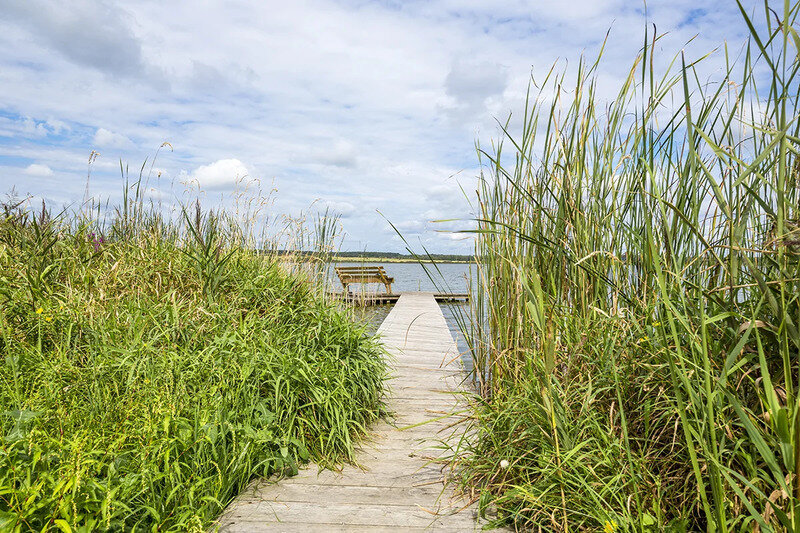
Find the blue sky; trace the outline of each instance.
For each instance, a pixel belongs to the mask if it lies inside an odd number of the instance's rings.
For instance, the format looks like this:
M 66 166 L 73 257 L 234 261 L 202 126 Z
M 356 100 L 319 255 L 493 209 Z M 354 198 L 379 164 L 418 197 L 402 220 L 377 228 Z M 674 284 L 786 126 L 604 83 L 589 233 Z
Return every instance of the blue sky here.
M 54 206 L 80 206 L 85 193 L 89 152 L 98 151 L 89 182 L 90 196 L 114 203 L 121 195 L 120 159 L 137 169 L 166 141 L 173 147 L 159 150 L 149 194 L 170 206 L 186 200 L 185 188 L 199 190 L 205 206 L 230 205 L 243 180 L 272 193 L 269 212 L 295 215 L 328 206 L 342 215 L 344 249 L 402 251 L 403 245 L 378 211 L 397 226 L 409 241 L 437 252 L 470 252 L 472 244 L 461 234 L 445 231 L 468 227 L 468 223 L 431 224 L 432 220 L 471 217 L 470 207 L 460 190 L 473 191 L 478 170 L 474 142 L 485 144 L 498 136 L 495 120 L 520 111 L 530 76 L 545 73 L 554 61 L 573 66 L 581 55 L 594 56 L 610 27 L 611 33 L 601 72 L 600 88 L 612 94 L 640 48 L 646 21 L 668 35 L 661 42 L 664 62 L 686 45 L 689 58 L 709 52 L 727 42 L 738 51 L 747 32 L 734 1 L 651 1 L 647 3 L 626 0 L 522 1 L 297 1 L 155 2 L 2 0 L 0 20 L 0 194 L 13 189 L 37 202 L 42 197 Z M 723 65 L 720 51 L 706 62 L 703 73 L 712 78 Z

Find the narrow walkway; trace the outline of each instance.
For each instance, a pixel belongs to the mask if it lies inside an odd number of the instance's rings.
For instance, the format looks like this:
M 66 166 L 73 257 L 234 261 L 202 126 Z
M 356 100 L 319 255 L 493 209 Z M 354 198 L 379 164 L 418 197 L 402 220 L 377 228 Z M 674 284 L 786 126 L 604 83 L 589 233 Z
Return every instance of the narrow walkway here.
M 466 532 L 480 529 L 474 518 L 474 507 L 444 488 L 442 466 L 431 461 L 441 454 L 438 442 L 463 433 L 463 425 L 452 425 L 459 420 L 456 396 L 450 393 L 457 390 L 463 377 L 457 349 L 440 308 L 431 293 L 404 293 L 378 330 L 386 349 L 396 359 L 392 362 L 394 378 L 389 382 L 391 393 L 388 404 L 395 417 L 390 423 L 382 422 L 375 427 L 370 442 L 362 446 L 358 456 L 359 467 L 348 466 L 340 473 L 320 470 L 314 465 L 301 471 L 297 476 L 272 483 L 261 481 L 253 483 L 230 505 L 221 518 L 221 532 L 296 532 L 421 531 Z

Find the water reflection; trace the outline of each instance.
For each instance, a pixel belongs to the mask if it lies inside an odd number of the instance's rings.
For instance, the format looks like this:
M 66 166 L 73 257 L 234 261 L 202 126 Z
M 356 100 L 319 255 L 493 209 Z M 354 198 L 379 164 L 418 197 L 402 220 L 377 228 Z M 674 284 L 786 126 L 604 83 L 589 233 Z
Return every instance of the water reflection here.
M 453 303 L 444 303 L 439 304 L 450 330 L 451 334 L 456 342 L 465 370 L 471 371 L 473 367 L 473 363 L 466 340 L 462 332 L 461 327 L 465 321 L 469 320 L 470 307 L 468 303 L 460 302 Z
M 356 306 L 352 306 L 352 312 L 356 319 L 357 320 L 366 324 L 368 334 L 373 335 L 376 333 L 380 325 L 389 313 L 394 305 L 388 304 L 386 305 Z

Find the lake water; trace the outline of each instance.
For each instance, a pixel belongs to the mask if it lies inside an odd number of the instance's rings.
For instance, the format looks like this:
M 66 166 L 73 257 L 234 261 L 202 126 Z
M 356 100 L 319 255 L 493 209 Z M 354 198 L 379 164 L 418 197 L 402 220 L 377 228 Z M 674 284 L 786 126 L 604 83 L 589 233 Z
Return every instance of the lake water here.
M 471 264 L 461 263 L 439 263 L 435 264 L 405 263 L 374 263 L 342 262 L 334 266 L 383 266 L 389 277 L 395 278 L 392 287 L 393 292 L 411 292 L 415 291 L 434 292 L 467 293 L 469 277 Z M 350 291 L 379 292 L 384 292 L 385 289 L 382 284 L 361 284 L 352 286 Z M 341 285 L 331 267 L 329 275 L 330 286 L 341 291 Z
M 435 265 L 427 263 L 371 263 L 341 262 L 334 266 L 383 266 L 389 277 L 395 278 L 391 289 L 396 293 L 421 291 L 430 292 L 467 293 L 469 286 L 469 277 L 471 273 L 471 265 L 464 263 L 439 263 Z M 463 303 L 442 303 L 440 305 L 451 332 L 456 342 L 464 364 L 467 369 L 472 369 L 472 363 L 468 353 L 468 347 L 459 327 L 457 318 L 460 314 L 467 317 L 470 305 Z M 391 310 L 392 304 L 355 308 L 354 313 L 368 323 L 370 333 L 374 333 Z M 385 292 L 383 284 L 360 284 L 351 287 L 350 291 Z M 330 287 L 341 291 L 341 285 L 331 267 L 329 277 Z

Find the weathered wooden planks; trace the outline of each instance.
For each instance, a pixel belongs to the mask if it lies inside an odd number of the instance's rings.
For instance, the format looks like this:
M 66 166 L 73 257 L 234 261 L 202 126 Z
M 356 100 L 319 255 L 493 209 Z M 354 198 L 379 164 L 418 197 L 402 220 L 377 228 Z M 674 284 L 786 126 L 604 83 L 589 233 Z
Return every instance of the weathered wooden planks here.
M 368 441 L 361 446 L 358 466 L 346 466 L 341 472 L 321 471 L 313 465 L 292 478 L 284 479 L 277 483 L 262 480 L 252 483 L 226 510 L 220 520 L 220 530 L 227 532 L 281 531 L 286 533 L 321 531 L 425 531 L 462 532 L 480 529 L 474 517 L 474 506 L 444 487 L 443 480 L 446 475 L 437 459 L 444 452 L 440 442 L 459 437 L 461 433 L 458 393 L 464 377 L 456 346 L 433 293 L 404 293 L 378 330 L 391 357 L 394 378 L 389 382 L 390 391 L 389 407 L 394 415 L 391 421 L 377 423 Z
M 332 291 L 328 293 L 328 297 L 339 300 L 344 301 L 357 306 L 367 306 L 384 304 L 397 302 L 402 294 L 396 293 L 387 294 L 386 293 L 362 291 L 350 292 L 336 292 Z M 434 297 L 437 302 L 464 302 L 469 301 L 469 295 L 466 293 L 433 293 Z

